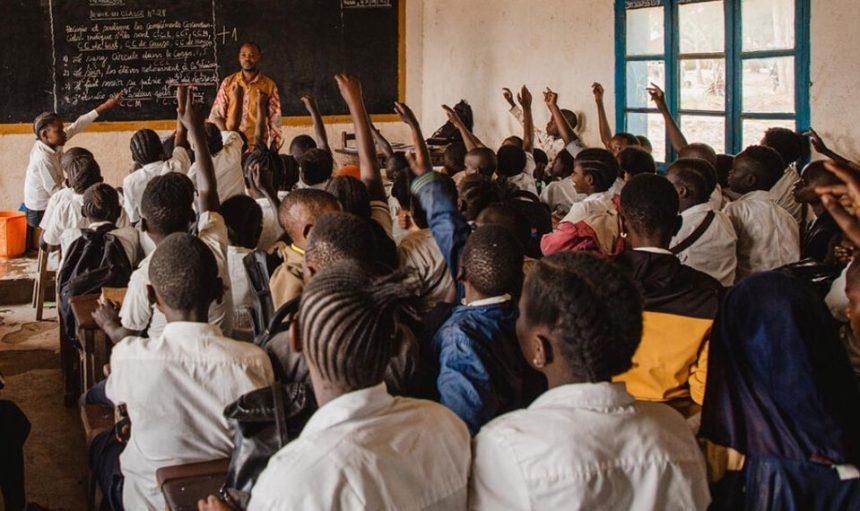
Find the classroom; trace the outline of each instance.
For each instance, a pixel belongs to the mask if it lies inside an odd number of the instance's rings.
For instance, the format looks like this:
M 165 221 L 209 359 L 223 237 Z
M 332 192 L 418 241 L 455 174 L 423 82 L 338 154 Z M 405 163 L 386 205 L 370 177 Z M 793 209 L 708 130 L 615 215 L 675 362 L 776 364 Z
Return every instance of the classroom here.
M 0 24 L 0 262 L 0 511 L 80 510 L 469 509 L 661 509 L 860 510 L 860 259 L 860 128 L 850 112 L 860 110 L 854 87 L 860 76 L 851 35 L 860 22 L 860 6 L 854 0 L 317 0 L 8 0 Z

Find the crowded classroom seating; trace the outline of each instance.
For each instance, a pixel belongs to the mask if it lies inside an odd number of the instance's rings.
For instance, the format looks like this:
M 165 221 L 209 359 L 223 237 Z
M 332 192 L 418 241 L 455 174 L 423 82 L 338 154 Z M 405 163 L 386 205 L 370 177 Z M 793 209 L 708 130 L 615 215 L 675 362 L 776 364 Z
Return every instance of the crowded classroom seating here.
M 176 107 L 175 130 L 165 136 L 143 125 L 129 133 L 130 171 L 121 181 L 109 182 L 97 151 L 63 146 L 108 111 L 125 108 L 121 91 L 67 125 L 64 112 L 44 112 L 33 119 L 33 142 L 22 190 L 31 249 L 57 254 L 56 287 L 67 383 L 67 405 L 81 407 L 87 439 L 90 506 L 104 510 L 519 509 L 860 509 L 860 261 L 860 154 L 842 155 L 815 131 L 769 126 L 733 155 L 686 131 L 668 97 L 677 91 L 651 84 L 638 90 L 662 120 L 666 133 L 614 131 L 607 115 L 605 86 L 577 76 L 594 105 L 573 105 L 547 75 L 540 91 L 524 86 L 485 92 L 498 96 L 498 111 L 517 128 L 496 141 L 481 127 L 488 114 L 463 103 L 434 112 L 447 123 L 433 134 L 405 101 L 390 106 L 407 140 L 389 142 L 367 108 L 366 87 L 371 78 L 344 73 L 328 77 L 348 111 L 354 160 L 345 162 L 328 141 L 325 118 L 312 94 L 300 98 L 312 124 L 292 141 L 282 135 L 279 87 L 260 70 L 261 47 L 248 41 L 238 51 L 240 70 L 224 79 L 212 104 L 202 104 L 195 84 L 170 83 Z M 23 447 L 30 425 L 15 403 L 0 400 L 0 484 L 7 511 L 25 510 Z M 100 357 L 82 333 L 88 321 L 108 349 L 94 382 L 80 377 L 82 361 Z M 597 137 L 582 132 L 583 117 L 596 124 Z

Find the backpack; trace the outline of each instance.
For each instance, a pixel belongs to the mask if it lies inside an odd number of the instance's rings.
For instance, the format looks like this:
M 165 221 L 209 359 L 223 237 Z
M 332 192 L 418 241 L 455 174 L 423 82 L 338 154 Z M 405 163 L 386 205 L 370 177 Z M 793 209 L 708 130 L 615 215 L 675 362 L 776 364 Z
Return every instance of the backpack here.
M 64 261 L 57 278 L 57 287 L 59 291 L 59 314 L 67 340 L 77 346 L 75 334 L 75 320 L 71 310 L 70 299 L 76 296 L 101 293 L 102 287 L 127 287 L 132 271 L 131 264 L 120 242 L 110 231 L 117 228 L 111 224 L 106 224 L 94 229 L 83 229 L 80 237 L 72 243 L 64 257 Z

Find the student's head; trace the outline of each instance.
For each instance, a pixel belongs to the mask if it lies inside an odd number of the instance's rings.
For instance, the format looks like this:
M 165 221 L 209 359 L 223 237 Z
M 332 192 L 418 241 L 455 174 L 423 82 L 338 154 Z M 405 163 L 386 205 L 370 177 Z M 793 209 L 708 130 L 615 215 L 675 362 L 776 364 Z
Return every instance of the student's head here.
M 331 179 L 325 190 L 337 198 L 341 205 L 342 210 L 356 215 L 362 218 L 369 219 L 371 214 L 370 198 L 366 187 L 360 180 L 347 176 L 339 176 Z
M 628 243 L 634 248 L 645 247 L 668 248 L 671 239 L 681 226 L 681 218 L 679 214 L 679 197 L 673 185 L 664 177 L 651 174 L 643 174 L 633 178 L 626 184 L 621 193 L 620 213 L 623 227 L 628 234 Z
M 512 233 L 506 228 L 499 225 L 486 225 L 475 230 L 467 240 L 463 251 L 459 279 L 469 288 L 475 291 L 478 296 L 491 297 L 507 294 L 518 297 L 522 283 L 523 248 Z
M 278 218 L 281 226 L 295 244 L 300 247 L 304 247 L 308 235 L 316 222 L 324 213 L 340 211 L 340 205 L 336 197 L 325 191 L 313 189 L 298 189 L 287 195 L 281 203 L 278 212 Z
M 100 168 L 90 151 L 82 148 L 73 148 L 64 153 L 61 159 L 61 165 L 66 176 L 66 182 L 77 194 L 81 194 L 92 185 L 103 181 Z
M 690 143 L 679 151 L 679 158 L 699 158 L 705 160 L 713 166 L 716 166 L 716 152 L 710 145 L 702 143 Z
M 844 183 L 837 176 L 826 169 L 824 160 L 818 160 L 810 163 L 803 169 L 799 180 L 794 186 L 792 192 L 796 202 L 802 204 L 821 204 L 820 196 L 815 193 L 815 188 L 821 186 L 827 186 L 840 184 Z
M 307 151 L 298 160 L 300 172 L 300 178 L 301 182 L 308 186 L 313 186 L 321 184 L 325 182 L 331 178 L 333 171 L 334 164 L 332 154 L 328 151 L 321 149 L 314 148 Z
M 549 166 L 548 175 L 552 181 L 568 178 L 573 173 L 574 163 L 574 158 L 566 149 L 558 152 Z
M 51 147 L 59 147 L 64 146 L 67 140 L 67 136 L 64 130 L 64 125 L 62 117 L 58 114 L 54 112 L 43 112 L 34 119 L 33 127 L 36 138 Z
M 717 182 L 722 188 L 729 188 L 728 181 L 728 176 L 734 164 L 734 156 L 727 154 L 718 154 L 716 158 L 716 163 L 715 167 Z
M 250 181 L 250 169 L 255 166 L 259 167 L 261 173 L 271 175 L 273 187 L 277 190 L 282 189 L 286 171 L 284 167 L 284 162 L 278 153 L 263 146 L 258 146 L 244 158 L 243 165 L 243 174 L 246 188 L 250 190 L 252 189 Z
M 242 44 L 239 49 L 238 58 L 241 69 L 246 72 L 253 73 L 257 72 L 259 64 L 262 58 L 262 53 L 260 47 L 256 43 L 248 41 Z
M 501 192 L 498 186 L 489 178 L 481 174 L 467 175 L 459 184 L 457 189 L 458 197 L 458 208 L 465 217 L 467 221 L 475 221 L 480 213 L 484 208 L 493 203 L 501 201 Z
M 653 153 L 653 146 L 649 138 L 643 135 L 637 135 L 636 137 L 639 142 L 639 145 L 646 151 L 650 154 Z
M 273 184 L 276 190 L 283 191 L 291 191 L 299 181 L 299 174 L 298 165 L 295 159 L 290 154 L 279 154 L 284 172 L 283 179 L 275 183 L 276 177 L 273 175 Z
M 385 175 L 388 180 L 393 181 L 397 174 L 404 171 L 409 173 L 410 169 L 410 166 L 408 161 L 404 152 L 400 151 L 396 151 L 391 157 L 386 160 L 385 169 Z
M 679 208 L 682 212 L 692 206 L 708 202 L 710 195 L 706 175 L 713 173 L 713 169 L 707 161 L 697 158 L 683 158 L 677 160 L 668 167 L 666 177 L 674 187 L 679 197 Z
M 520 312 L 516 328 L 520 346 L 526 361 L 534 368 L 547 375 L 550 386 L 572 383 L 609 381 L 612 377 L 627 371 L 632 365 L 632 358 L 640 342 L 642 331 L 642 302 L 634 282 L 614 265 L 594 255 L 583 252 L 561 252 L 539 260 L 526 278 L 519 304 Z
M 782 176 L 785 166 L 781 157 L 774 149 L 764 146 L 750 146 L 736 156 L 732 170 L 729 174 L 728 179 L 729 185 L 732 191 L 742 194 L 757 190 L 770 190 Z
M 443 166 L 446 172 L 449 176 L 453 176 L 461 171 L 465 169 L 465 159 L 467 151 L 465 145 L 461 142 L 457 141 L 450 144 L 445 148 L 443 155 Z
M 618 132 L 610 140 L 609 145 L 609 149 L 615 157 L 626 147 L 633 146 L 638 146 L 639 144 L 637 137 L 629 133 L 623 132 Z
M 83 195 L 83 200 L 81 210 L 83 215 L 91 222 L 107 221 L 114 223 L 119 219 L 121 213 L 121 209 L 118 192 L 112 187 L 104 183 L 97 183 L 87 188 Z
M 256 200 L 246 195 L 235 195 L 222 203 L 220 211 L 227 226 L 230 245 L 251 249 L 255 249 L 262 233 L 263 216 L 262 209 Z
M 289 146 L 289 154 L 294 157 L 297 161 L 308 151 L 312 149 L 316 149 L 317 145 L 313 137 L 303 134 L 301 134 L 293 138 Z
M 222 298 L 224 290 L 222 281 L 218 274 L 218 267 L 211 249 L 197 237 L 186 233 L 173 233 L 163 239 L 156 248 L 149 266 L 149 274 L 150 284 L 148 288 L 150 298 L 165 315 L 170 311 L 181 313 L 195 313 L 200 321 L 207 321 L 209 304 Z
M 509 145 L 517 147 L 522 148 L 524 144 L 522 137 L 516 136 L 517 135 L 512 135 L 503 140 L 502 145 L 503 146 Z
M 502 145 L 497 152 L 497 172 L 499 176 L 506 177 L 511 177 L 516 176 L 523 172 L 526 165 L 527 159 L 525 151 L 520 147 L 513 145 Z
M 792 130 L 786 128 L 774 127 L 766 130 L 760 144 L 774 149 L 779 154 L 786 166 L 796 162 L 803 156 L 804 150 L 804 142 L 803 137 Z
M 305 282 L 309 282 L 317 273 L 336 263 L 343 261 L 351 261 L 366 268 L 373 268 L 375 251 L 373 234 L 368 221 L 350 213 L 344 212 L 330 212 L 322 215 L 317 221 L 307 240 L 305 251 L 305 257 L 303 270 Z
M 531 243 L 531 227 L 528 218 L 521 212 L 502 203 L 496 203 L 488 206 L 479 214 L 476 220 L 476 226 L 480 228 L 487 225 L 497 225 L 506 228 L 516 239 L 520 244 L 524 253 Z
M 496 170 L 497 166 L 497 162 L 496 153 L 486 147 L 482 147 L 468 151 L 465 157 L 465 166 L 467 170 L 472 173 L 479 173 L 487 177 L 492 177 Z
M 610 151 L 598 148 L 589 148 L 580 152 L 574 160 L 574 169 L 571 177 L 577 192 L 588 195 L 596 193 L 604 192 L 610 188 L 619 175 L 620 170 L 616 159 Z
M 578 122 L 577 115 L 573 111 L 566 109 L 561 110 L 563 116 L 567 121 L 571 128 L 575 130 L 577 128 Z M 545 128 L 545 132 L 550 136 L 556 138 L 560 138 L 560 134 L 554 120 L 550 118 Z
M 344 393 L 373 386 L 382 382 L 387 369 L 398 350 L 400 341 L 396 334 L 400 310 L 414 302 L 414 290 L 403 283 L 402 277 L 397 274 L 379 277 L 354 262 L 341 262 L 322 271 L 304 288 L 297 318 L 292 327 L 290 341 L 292 350 L 303 352 L 308 365 L 314 387 L 319 397 L 319 389 L 325 388 L 336 393 Z
M 206 121 L 205 126 L 205 131 L 208 149 L 209 149 L 210 155 L 215 156 L 223 149 L 223 141 L 220 129 L 214 124 Z
M 618 155 L 617 159 L 625 181 L 629 181 L 634 176 L 645 173 L 652 174 L 656 174 L 656 166 L 653 158 L 650 153 L 640 147 L 630 146 L 622 150 Z
M 391 193 L 397 200 L 403 209 L 410 211 L 413 221 L 418 228 L 423 229 L 428 227 L 428 223 L 425 211 L 418 200 L 413 197 L 411 191 L 412 176 L 410 172 L 406 171 L 399 174 L 392 187 Z M 447 197 L 451 203 L 457 204 L 458 198 L 458 191 L 453 179 L 447 175 L 441 173 L 436 176 L 440 186 L 440 192 Z M 466 177 L 479 177 L 477 176 L 468 176 Z
M 537 176 L 543 176 L 546 168 L 548 166 L 549 162 L 548 156 L 546 152 L 541 149 L 535 148 L 533 151 L 533 156 L 535 164 L 535 169 L 534 174 Z
M 165 160 L 165 155 L 161 140 L 155 131 L 148 129 L 141 129 L 134 133 L 130 142 L 130 147 L 133 161 L 139 165 L 143 166 L 152 163 Z
M 140 207 L 141 222 L 143 229 L 152 235 L 164 237 L 177 232 L 186 232 L 189 226 L 195 219 L 195 214 L 192 208 L 195 192 L 194 185 L 186 175 L 174 171 L 154 178 L 146 185 L 142 197 Z

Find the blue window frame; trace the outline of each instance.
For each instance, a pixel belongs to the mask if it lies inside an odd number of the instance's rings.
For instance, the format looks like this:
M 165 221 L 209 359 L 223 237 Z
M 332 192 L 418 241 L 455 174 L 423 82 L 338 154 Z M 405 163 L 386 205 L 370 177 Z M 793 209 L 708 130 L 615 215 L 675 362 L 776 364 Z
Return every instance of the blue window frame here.
M 616 123 L 618 130 L 651 137 L 656 160 L 671 161 L 675 155 L 666 137 L 662 116 L 650 101 L 645 89 L 651 81 L 664 89 L 668 109 L 690 142 L 708 142 L 719 152 L 736 153 L 748 145 L 758 142 L 767 126 L 783 126 L 802 131 L 810 128 L 809 91 L 809 0 L 616 0 Z

